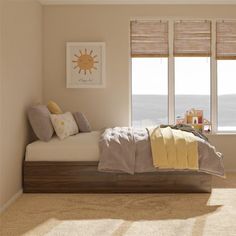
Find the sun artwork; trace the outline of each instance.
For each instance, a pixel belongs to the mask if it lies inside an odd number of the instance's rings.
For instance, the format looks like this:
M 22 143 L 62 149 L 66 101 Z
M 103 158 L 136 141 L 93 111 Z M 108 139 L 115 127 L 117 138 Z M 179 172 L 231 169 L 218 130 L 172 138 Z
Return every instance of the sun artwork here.
M 94 59 L 98 56 L 96 55 L 91 55 L 93 54 L 93 50 L 92 49 L 88 55 L 87 50 L 86 48 L 84 52 L 84 54 L 80 49 L 80 55 L 75 54 L 73 55 L 77 58 L 71 62 L 75 63 L 74 69 L 77 69 L 78 67 L 78 73 L 82 73 L 80 72 L 83 71 L 85 76 L 87 74 L 87 70 L 91 75 L 92 73 L 92 69 L 98 70 L 97 69 L 95 66 L 95 64 L 99 62 Z

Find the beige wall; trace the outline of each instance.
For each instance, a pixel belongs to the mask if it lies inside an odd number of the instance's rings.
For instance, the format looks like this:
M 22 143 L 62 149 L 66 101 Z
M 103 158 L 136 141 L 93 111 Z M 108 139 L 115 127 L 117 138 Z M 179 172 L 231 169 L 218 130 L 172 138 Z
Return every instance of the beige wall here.
M 4 13 L 3 22 L 1 25 L 2 41 L 1 43 L 3 51 L 1 53 L 1 91 L 0 95 L 1 105 L 0 109 L 1 127 L 0 137 L 1 141 L 0 170 L 0 208 L 16 193 L 21 189 L 22 161 L 24 156 L 25 146 L 29 139 L 28 124 L 25 111 L 29 105 L 42 100 L 42 6 L 33 0 L 25 0 L 5 1 L 1 0 L 1 10 L 4 6 L 3 13 Z
M 120 126 L 129 126 L 130 104 L 129 67 L 129 22 L 131 18 L 141 17 L 152 18 L 174 17 L 185 18 L 236 18 L 236 6 L 167 6 L 102 6 L 44 6 L 44 70 L 43 95 L 44 103 L 51 99 L 58 102 L 64 110 L 75 111 L 82 111 L 86 113 L 94 129 L 99 129 L 103 127 Z M 65 84 L 66 73 L 65 68 L 65 43 L 69 41 L 75 42 L 80 41 L 102 41 L 106 42 L 106 63 L 107 87 L 104 89 L 66 89 Z M 236 170 L 236 135 L 220 135 L 209 137 L 225 155 L 225 165 L 228 170 Z

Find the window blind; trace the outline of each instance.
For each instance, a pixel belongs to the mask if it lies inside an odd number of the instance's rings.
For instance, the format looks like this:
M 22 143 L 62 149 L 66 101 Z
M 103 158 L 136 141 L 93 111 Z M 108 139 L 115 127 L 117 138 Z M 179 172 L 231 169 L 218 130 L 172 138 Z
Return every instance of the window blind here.
M 135 21 L 131 21 L 131 56 L 134 57 L 168 57 L 168 22 L 158 21 L 148 21 L 139 20 Z
M 223 21 L 221 22 L 217 22 L 216 25 L 216 58 L 219 59 L 236 59 L 236 21 Z
M 211 56 L 211 22 L 209 21 L 177 21 L 175 22 L 174 23 L 174 56 L 187 56 L 185 57 L 192 56 Z

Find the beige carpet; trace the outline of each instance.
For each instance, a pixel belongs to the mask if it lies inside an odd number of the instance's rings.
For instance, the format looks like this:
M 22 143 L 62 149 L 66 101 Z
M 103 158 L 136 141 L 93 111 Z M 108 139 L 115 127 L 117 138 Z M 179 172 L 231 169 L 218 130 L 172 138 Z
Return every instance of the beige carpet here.
M 203 235 L 207 236 L 236 235 L 236 175 L 230 174 L 226 180 L 222 180 L 218 178 L 214 180 L 214 188 L 212 194 L 111 194 L 113 195 L 71 194 L 24 194 L 1 216 L 0 227 L 0 235 L 3 236 L 31 235 L 36 236 L 40 235 L 73 236 L 77 235 L 90 236 L 122 235 L 133 236 L 139 235 L 146 236 L 152 235 L 163 236 L 174 236 L 178 235 L 183 236 L 198 236 Z

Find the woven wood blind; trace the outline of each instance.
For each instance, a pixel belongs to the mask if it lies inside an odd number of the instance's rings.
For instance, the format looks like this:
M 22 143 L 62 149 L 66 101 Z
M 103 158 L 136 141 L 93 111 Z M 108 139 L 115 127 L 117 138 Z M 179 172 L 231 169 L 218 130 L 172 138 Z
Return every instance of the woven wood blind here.
M 168 57 L 168 22 L 152 21 L 147 21 L 140 20 L 136 21 L 131 21 L 131 56 L 134 57 Z
M 217 22 L 216 27 L 216 58 L 219 59 L 236 59 L 236 21 L 226 21 L 224 22 Z
M 174 24 L 174 56 L 211 56 L 211 22 L 209 21 L 176 21 Z

